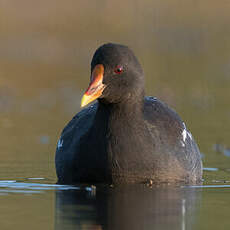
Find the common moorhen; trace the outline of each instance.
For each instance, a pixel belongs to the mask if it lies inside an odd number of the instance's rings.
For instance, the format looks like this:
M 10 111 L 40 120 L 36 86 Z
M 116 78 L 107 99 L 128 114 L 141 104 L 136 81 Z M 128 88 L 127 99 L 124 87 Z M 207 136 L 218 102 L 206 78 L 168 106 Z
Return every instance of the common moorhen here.
M 144 82 L 144 76 L 142 68 L 134 54 L 127 46 L 109 43 L 102 46 L 97 49 L 93 57 L 91 64 L 91 73 L 90 84 L 82 99 L 81 105 L 82 107 L 97 99 L 99 101 L 84 109 L 74 116 L 64 129 L 58 142 L 56 152 L 56 170 L 58 178 L 58 183 L 65 184 L 88 183 L 122 184 L 133 183 L 146 183 L 150 182 L 155 184 L 164 183 L 200 183 L 202 176 L 202 164 L 199 150 L 196 143 L 184 123 L 174 110 L 168 107 L 165 103 L 154 97 L 145 97 Z

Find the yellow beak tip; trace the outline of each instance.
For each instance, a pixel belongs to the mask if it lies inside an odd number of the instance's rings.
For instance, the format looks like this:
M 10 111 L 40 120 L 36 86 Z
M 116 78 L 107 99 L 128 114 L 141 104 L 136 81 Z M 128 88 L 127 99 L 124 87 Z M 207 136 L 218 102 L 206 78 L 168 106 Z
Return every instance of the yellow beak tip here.
M 86 105 L 90 103 L 89 96 L 88 96 L 85 94 L 84 94 L 81 100 L 81 104 L 80 107 L 82 108 L 86 106 Z

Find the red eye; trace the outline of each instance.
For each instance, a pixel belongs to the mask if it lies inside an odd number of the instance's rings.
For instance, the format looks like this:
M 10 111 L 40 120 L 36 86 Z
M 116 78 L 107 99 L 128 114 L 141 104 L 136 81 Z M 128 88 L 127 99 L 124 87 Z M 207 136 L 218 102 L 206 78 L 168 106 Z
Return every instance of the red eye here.
M 118 65 L 114 70 L 115 73 L 118 74 L 122 73 L 123 71 L 123 66 Z

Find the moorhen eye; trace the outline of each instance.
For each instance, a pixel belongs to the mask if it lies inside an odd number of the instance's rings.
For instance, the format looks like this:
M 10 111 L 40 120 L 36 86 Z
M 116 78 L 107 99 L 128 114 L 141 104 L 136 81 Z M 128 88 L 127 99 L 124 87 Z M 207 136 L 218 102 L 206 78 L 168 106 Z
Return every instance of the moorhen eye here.
M 119 74 L 123 72 L 123 67 L 119 65 L 115 68 L 114 72 L 117 74 Z

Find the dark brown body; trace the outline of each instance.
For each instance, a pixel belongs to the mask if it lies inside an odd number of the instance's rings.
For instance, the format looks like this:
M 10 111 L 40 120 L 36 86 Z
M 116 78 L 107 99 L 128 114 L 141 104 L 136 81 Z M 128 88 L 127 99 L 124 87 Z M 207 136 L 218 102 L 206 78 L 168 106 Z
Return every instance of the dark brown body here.
M 193 138 L 178 115 L 166 105 L 157 99 L 152 97 L 143 97 L 143 100 L 122 104 L 123 103 L 109 105 L 99 102 L 83 110 L 72 119 L 62 132 L 56 152 L 56 168 L 58 179 L 58 183 L 72 184 L 79 183 L 106 183 L 111 184 L 134 183 L 173 183 L 200 183 L 202 178 L 202 164 L 199 150 Z

